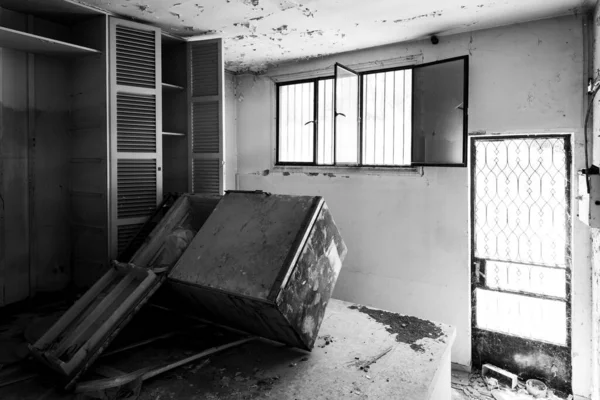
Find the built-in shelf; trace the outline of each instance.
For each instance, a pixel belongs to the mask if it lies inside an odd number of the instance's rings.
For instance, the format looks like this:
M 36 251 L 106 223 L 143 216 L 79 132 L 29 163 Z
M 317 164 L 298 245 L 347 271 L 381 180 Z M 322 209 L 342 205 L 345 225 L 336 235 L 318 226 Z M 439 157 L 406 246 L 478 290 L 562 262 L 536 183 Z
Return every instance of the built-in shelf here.
M 163 135 L 170 136 L 186 136 L 186 134 L 185 133 L 175 132 L 162 132 Z
M 81 46 L 19 31 L 7 28 L 0 27 L 0 47 L 4 48 L 8 48 L 25 52 L 54 56 L 80 56 L 101 53 L 97 50 Z
M 185 89 L 181 86 L 162 82 L 162 86 L 163 90 L 168 91 L 182 91 Z
M 66 25 L 70 25 L 90 18 L 108 14 L 104 10 L 83 4 L 76 0 L 0 0 L 0 7 L 21 13 L 33 15 L 43 19 Z

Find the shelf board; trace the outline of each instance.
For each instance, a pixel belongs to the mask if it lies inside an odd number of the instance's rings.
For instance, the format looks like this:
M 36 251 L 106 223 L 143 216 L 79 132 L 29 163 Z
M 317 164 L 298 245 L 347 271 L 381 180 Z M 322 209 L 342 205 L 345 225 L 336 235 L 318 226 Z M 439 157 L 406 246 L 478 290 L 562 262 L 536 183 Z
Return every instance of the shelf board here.
M 162 85 L 163 90 L 170 91 L 183 91 L 184 89 L 184 87 L 172 84 L 166 83 L 163 82 Z
M 164 132 L 163 130 L 162 135 L 167 136 L 186 136 L 186 134 L 185 133 L 175 132 Z
M 71 25 L 77 22 L 96 16 L 106 15 L 107 12 L 94 7 L 83 4 L 75 0 L 0 0 L 0 7 L 18 12 L 32 15 L 61 24 Z
M 0 47 L 7 48 L 32 53 L 54 56 L 79 56 L 101 53 L 97 50 L 60 41 L 19 31 L 7 28 L 0 27 Z

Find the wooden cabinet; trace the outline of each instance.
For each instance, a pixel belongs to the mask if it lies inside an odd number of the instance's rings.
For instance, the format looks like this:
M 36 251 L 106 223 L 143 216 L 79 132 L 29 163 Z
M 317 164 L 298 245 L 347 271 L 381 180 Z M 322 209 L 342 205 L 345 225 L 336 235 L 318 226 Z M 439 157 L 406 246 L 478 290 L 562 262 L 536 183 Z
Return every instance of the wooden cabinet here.
M 190 165 L 190 190 L 195 193 L 219 194 L 223 192 L 223 185 L 225 172 L 224 167 L 224 88 L 223 78 L 224 72 L 222 56 L 222 39 L 189 42 L 188 85 L 188 92 L 190 127 L 189 149 Z
M 221 193 L 223 189 L 223 69 L 221 41 L 187 42 L 150 25 L 127 21 L 75 2 L 58 0 L 0 0 L 0 103 L 0 170 L 0 306 L 18 301 L 44 291 L 57 291 L 73 283 L 78 287 L 90 286 L 127 245 L 162 200 L 165 192 Z
M 111 181 L 110 190 L 111 240 L 110 255 L 114 260 L 125 248 L 131 239 L 157 207 L 162 198 L 162 105 L 161 34 L 160 29 L 146 25 L 110 18 L 110 144 L 111 162 L 110 173 Z

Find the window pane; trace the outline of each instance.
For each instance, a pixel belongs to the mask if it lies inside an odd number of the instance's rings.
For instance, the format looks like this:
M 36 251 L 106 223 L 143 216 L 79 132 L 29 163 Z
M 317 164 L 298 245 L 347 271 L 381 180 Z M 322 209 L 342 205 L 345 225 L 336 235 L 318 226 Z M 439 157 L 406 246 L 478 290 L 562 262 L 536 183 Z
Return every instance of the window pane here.
M 465 76 L 465 60 L 461 59 L 415 68 L 413 72 L 415 80 L 413 114 L 414 127 L 413 138 L 413 162 L 432 164 L 462 164 L 464 153 L 464 139 L 465 92 L 464 88 Z
M 317 157 L 317 164 L 324 164 L 329 165 L 333 164 L 333 89 L 334 83 L 333 79 L 325 79 L 319 81 L 318 94 L 318 134 Z
M 285 85 L 279 87 L 279 113 L 278 117 L 279 131 L 279 162 L 313 162 L 314 150 L 314 124 L 309 122 L 314 122 L 314 84 L 310 82 L 308 83 Z
M 363 165 L 410 165 L 411 106 L 412 70 L 407 70 L 396 71 L 368 74 L 363 77 Z
M 567 319 L 565 302 L 531 297 L 515 294 L 498 292 L 481 289 L 476 289 L 475 293 L 477 305 L 476 316 L 476 326 L 483 329 L 514 335 L 535 340 L 539 340 L 562 345 L 566 344 L 566 338 L 567 328 L 566 323 Z
M 347 70 L 340 66 L 336 66 L 336 80 L 335 107 L 337 114 L 335 120 L 335 142 L 336 153 L 335 160 L 337 164 L 358 164 L 358 99 L 359 77 L 358 75 Z

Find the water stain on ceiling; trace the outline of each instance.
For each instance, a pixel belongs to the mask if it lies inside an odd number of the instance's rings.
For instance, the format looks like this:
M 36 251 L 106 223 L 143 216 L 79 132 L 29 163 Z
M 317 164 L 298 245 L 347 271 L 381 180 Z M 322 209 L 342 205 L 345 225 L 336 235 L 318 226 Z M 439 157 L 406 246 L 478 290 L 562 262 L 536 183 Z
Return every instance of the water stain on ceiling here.
M 443 35 L 568 14 L 580 13 L 592 5 L 593 0 L 423 0 L 304 0 L 83 0 L 83 2 L 120 15 L 159 26 L 168 32 L 187 37 L 224 38 L 224 58 L 227 70 L 259 72 L 270 66 L 299 59 L 304 59 L 422 38 L 434 34 Z

